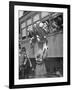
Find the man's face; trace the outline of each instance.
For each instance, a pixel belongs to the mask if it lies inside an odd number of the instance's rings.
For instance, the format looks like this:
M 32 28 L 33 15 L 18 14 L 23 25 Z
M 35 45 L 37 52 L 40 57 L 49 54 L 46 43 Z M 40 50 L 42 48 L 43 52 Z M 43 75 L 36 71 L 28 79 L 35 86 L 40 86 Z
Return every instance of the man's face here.
M 27 53 L 24 51 L 22 51 L 22 54 L 25 55 Z

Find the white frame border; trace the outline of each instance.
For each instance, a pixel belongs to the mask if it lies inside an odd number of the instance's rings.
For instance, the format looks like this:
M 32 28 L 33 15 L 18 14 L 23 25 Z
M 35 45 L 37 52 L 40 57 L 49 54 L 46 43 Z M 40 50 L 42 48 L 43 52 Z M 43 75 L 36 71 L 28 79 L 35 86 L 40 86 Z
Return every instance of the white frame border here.
M 15 36 L 14 45 L 14 53 L 15 51 L 14 56 L 15 56 L 14 59 L 14 68 L 15 66 L 14 71 L 14 85 L 21 85 L 24 84 L 22 85 L 27 84 L 33 84 L 46 83 L 50 83 L 63 82 L 67 82 L 67 9 L 65 8 L 57 8 L 53 7 L 55 8 L 49 7 L 41 7 L 27 6 L 22 6 L 16 5 L 18 6 L 14 6 L 14 38 Z M 20 81 L 18 74 L 19 76 L 18 72 L 19 68 L 18 70 L 19 66 L 18 68 L 19 63 L 18 58 L 18 39 L 19 35 L 18 37 L 19 26 L 17 25 L 19 25 L 18 20 L 18 10 L 22 10 L 35 11 L 41 11 L 56 12 L 62 12 L 63 14 L 63 72 L 64 76 L 63 77 L 55 78 L 40 78 L 36 79 L 38 78 L 32 79 L 21 79 Z

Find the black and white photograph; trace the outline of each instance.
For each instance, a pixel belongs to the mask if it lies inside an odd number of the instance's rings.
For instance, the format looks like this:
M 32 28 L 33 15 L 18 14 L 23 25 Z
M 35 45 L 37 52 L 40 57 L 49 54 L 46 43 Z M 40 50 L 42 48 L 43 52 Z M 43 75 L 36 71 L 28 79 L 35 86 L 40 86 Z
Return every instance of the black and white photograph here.
M 63 13 L 55 12 L 51 12 L 39 11 L 41 12 L 33 11 L 23 11 L 19 10 L 18 12 L 19 16 L 19 79 L 23 79 L 36 78 L 46 78 L 59 77 L 63 77 Z
M 69 46 L 70 40 L 69 38 L 70 34 L 70 12 L 70 6 L 68 5 L 61 5 L 49 4 L 33 3 L 15 2 L 11 2 L 10 5 L 10 34 L 11 42 L 10 44 L 12 48 L 10 49 L 11 51 L 10 56 L 11 54 L 10 61 L 10 88 L 29 87 L 51 86 L 62 85 L 69 85 L 70 83 L 70 50 Z M 14 76 L 11 76 L 11 72 L 12 74 Z

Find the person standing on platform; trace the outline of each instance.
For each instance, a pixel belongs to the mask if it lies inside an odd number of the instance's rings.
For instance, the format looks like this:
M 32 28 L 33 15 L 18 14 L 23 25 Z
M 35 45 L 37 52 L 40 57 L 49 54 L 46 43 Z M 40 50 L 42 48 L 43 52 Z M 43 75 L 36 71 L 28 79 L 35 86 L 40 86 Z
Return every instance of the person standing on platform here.
M 24 70 L 24 78 L 29 78 L 29 74 L 31 70 L 32 66 L 32 64 L 30 60 L 27 55 L 26 50 L 25 46 L 24 48 L 23 46 L 22 51 L 23 60 Z

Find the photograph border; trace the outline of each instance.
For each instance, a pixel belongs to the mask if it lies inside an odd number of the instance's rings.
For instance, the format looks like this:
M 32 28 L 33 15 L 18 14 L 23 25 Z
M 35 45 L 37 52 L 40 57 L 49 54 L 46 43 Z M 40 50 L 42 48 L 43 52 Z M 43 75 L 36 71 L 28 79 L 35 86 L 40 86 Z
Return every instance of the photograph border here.
M 22 2 L 10 1 L 9 4 L 9 86 L 10 90 L 12 88 L 25 88 L 34 87 L 38 87 L 53 86 L 57 86 L 66 85 L 70 85 L 70 5 L 60 4 L 52 4 L 48 3 L 50 4 L 46 3 L 40 3 L 26 2 Z M 67 10 L 67 22 L 68 20 L 67 25 L 67 52 L 68 50 L 67 55 L 67 82 L 63 82 L 51 83 L 46 83 L 32 84 L 18 85 L 14 85 L 14 6 L 17 6 L 15 5 L 24 6 L 32 6 L 39 7 L 37 6 L 42 7 L 49 7 L 62 8 L 66 8 Z

